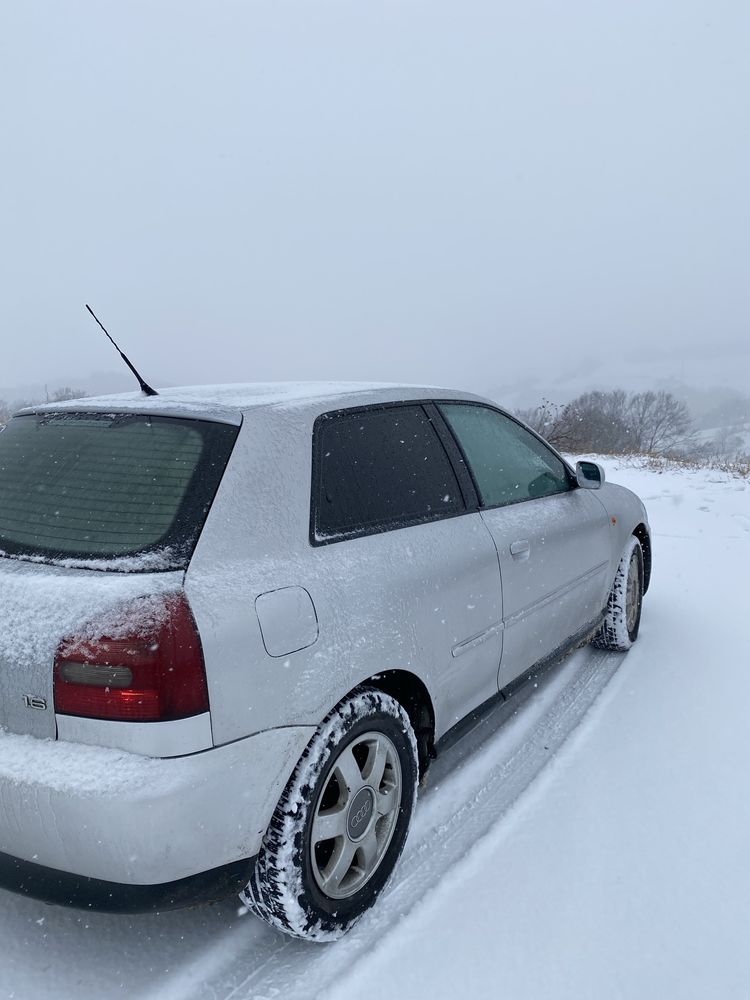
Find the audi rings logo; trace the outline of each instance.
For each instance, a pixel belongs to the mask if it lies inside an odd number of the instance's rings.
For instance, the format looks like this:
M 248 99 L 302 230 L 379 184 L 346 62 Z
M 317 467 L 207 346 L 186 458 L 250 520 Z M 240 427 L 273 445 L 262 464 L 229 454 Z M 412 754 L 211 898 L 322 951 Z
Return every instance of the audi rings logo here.
M 369 820 L 374 808 L 375 798 L 373 791 L 366 786 L 359 791 L 352 801 L 347 821 L 347 830 L 350 840 L 356 840 L 365 834 Z
M 371 811 L 372 807 L 372 803 L 369 797 L 351 819 L 351 825 L 354 829 L 358 828 Z

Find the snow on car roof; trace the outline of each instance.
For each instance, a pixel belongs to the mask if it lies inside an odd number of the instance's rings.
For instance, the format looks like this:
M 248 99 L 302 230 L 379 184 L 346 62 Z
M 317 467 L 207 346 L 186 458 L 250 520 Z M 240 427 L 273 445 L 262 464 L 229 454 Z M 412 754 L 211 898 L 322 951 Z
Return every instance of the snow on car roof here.
M 279 382 L 189 386 L 160 389 L 157 396 L 148 397 L 138 391 L 38 405 L 26 408 L 22 413 L 35 413 L 73 411 L 158 413 L 162 415 L 200 417 L 235 424 L 240 423 L 242 411 L 261 406 L 293 406 L 310 404 L 316 401 L 356 397 L 357 402 L 386 401 L 440 395 L 465 397 L 472 395 L 435 387 L 393 383 L 320 381 L 316 382 Z

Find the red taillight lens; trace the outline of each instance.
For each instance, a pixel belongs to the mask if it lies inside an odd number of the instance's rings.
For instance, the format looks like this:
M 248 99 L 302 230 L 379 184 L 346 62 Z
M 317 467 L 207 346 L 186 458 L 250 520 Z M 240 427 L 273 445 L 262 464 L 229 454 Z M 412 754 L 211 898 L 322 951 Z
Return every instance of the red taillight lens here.
M 54 677 L 55 709 L 57 713 L 121 721 L 168 721 L 187 717 L 208 711 L 209 707 L 204 661 L 199 635 L 187 600 L 182 593 L 166 596 L 157 616 L 151 608 L 150 624 L 145 628 L 136 607 L 112 628 L 111 623 L 98 635 L 89 629 L 86 638 L 73 637 L 62 642 L 55 657 Z

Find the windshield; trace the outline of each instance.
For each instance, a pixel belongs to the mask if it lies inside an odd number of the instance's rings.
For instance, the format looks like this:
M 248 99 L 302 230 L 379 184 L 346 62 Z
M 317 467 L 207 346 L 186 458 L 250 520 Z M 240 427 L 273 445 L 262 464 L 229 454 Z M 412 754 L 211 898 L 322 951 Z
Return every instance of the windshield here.
M 0 554 L 74 562 L 150 556 L 142 568 L 179 568 L 187 564 L 222 475 L 239 428 L 206 421 L 126 414 L 67 413 L 16 416 L 0 434 Z

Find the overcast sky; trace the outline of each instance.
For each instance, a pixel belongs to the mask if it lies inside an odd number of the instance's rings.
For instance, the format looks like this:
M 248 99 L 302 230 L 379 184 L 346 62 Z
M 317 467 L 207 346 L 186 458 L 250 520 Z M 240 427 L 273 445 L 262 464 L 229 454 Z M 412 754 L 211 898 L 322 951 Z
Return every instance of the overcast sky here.
M 83 308 L 88 300 L 149 379 L 166 383 L 321 378 L 427 381 L 476 389 L 527 381 L 648 370 L 750 384 L 750 5 L 743 1 L 637 0 L 454 0 L 450 3 L 375 0 L 72 2 L 5 3 L 0 18 L 0 225 L 0 387 L 118 369 L 116 357 Z

